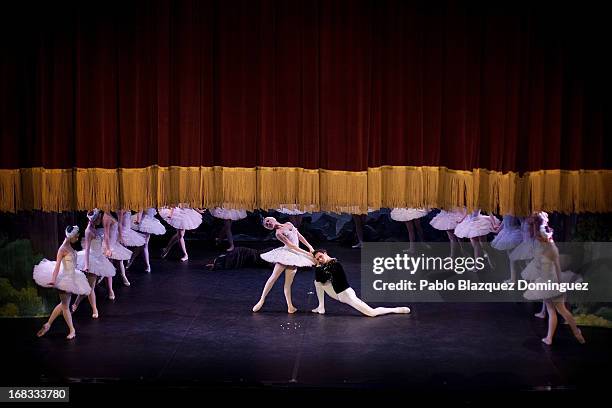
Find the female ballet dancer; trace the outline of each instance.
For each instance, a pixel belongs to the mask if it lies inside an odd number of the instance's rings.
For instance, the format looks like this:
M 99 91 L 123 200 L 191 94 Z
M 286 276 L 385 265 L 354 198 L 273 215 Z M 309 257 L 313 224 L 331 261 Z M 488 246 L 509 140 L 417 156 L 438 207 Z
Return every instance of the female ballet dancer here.
M 137 253 L 136 249 L 144 246 L 146 242 L 145 236 L 135 231 L 132 227 L 132 214 L 130 210 L 117 210 L 117 214 L 119 222 L 119 242 L 124 246 L 130 248 L 132 251 L 131 259 L 126 262 L 125 269 L 129 269 L 133 262 Z
M 285 273 L 284 293 L 287 303 L 288 313 L 295 313 L 297 310 L 292 303 L 291 288 L 298 267 L 314 266 L 314 259 L 311 254 L 314 250 L 310 244 L 290 222 L 281 224 L 273 217 L 266 217 L 263 221 L 263 226 L 270 230 L 275 230 L 276 238 L 285 245 L 260 255 L 262 259 L 275 265 L 272 273 L 264 287 L 259 302 L 252 308 L 253 312 L 259 311 L 262 307 L 268 294 L 277 280 L 284 271 Z M 309 250 L 309 252 L 303 250 L 298 246 L 301 241 Z
M 223 227 L 218 238 L 219 240 L 225 236 L 228 240 L 229 246 L 226 251 L 230 252 L 234 249 L 234 245 L 233 236 L 231 228 L 233 222 L 247 217 L 247 212 L 244 210 L 231 209 L 227 209 L 220 207 L 217 207 L 210 209 L 210 213 L 216 218 L 223 219 L 224 223 Z
M 522 242 L 523 238 L 520 226 L 520 221 L 518 218 L 511 215 L 504 215 L 502 222 L 493 233 L 497 233 L 496 237 L 492 240 L 491 245 L 494 249 L 507 252 L 507 254 Z M 517 282 L 515 262 L 509 260 L 510 272 L 510 278 L 507 282 Z
M 148 246 L 151 234 L 156 235 L 163 235 L 166 233 L 166 229 L 160 221 L 154 215 L 158 212 L 153 208 L 148 208 L 145 210 L 139 212 L 133 216 L 132 228 L 144 235 L 145 240 L 145 244 L 137 249 L 129 262 L 128 266 L 131 264 L 140 251 L 142 251 L 144 255 L 146 266 L 145 272 L 150 273 L 151 269 L 149 255 L 149 250 Z
M 102 248 L 102 241 L 96 230 L 96 226 L 101 222 L 102 216 L 102 212 L 97 209 L 87 212 L 87 217 L 89 221 L 82 240 L 82 244 L 83 250 L 77 253 L 77 269 L 84 272 L 91 287 L 91 291 L 88 297 L 89 302 L 92 309 L 92 318 L 99 318 L 96 299 L 95 288 L 98 278 L 113 277 L 116 273 L 115 267 L 103 253 Z M 74 314 L 81 302 L 86 297 L 83 295 L 79 295 L 71 308 Z
M 390 214 L 390 219 L 400 222 L 404 222 L 408 231 L 410 245 L 408 251 L 413 253 L 415 250 L 414 244 L 415 240 L 415 227 L 418 236 L 421 242 L 424 242 L 423 232 L 419 219 L 425 216 L 430 212 L 428 209 L 416 208 L 394 208 Z
M 160 215 L 167 223 L 175 228 L 176 232 L 162 251 L 162 258 L 166 257 L 174 245 L 179 241 L 184 256 L 180 260 L 184 262 L 188 260 L 188 255 L 184 238 L 186 230 L 192 230 L 198 228 L 202 222 L 202 216 L 200 212 L 190 208 L 185 208 L 178 206 L 180 207 L 164 208 L 160 209 Z
M 103 215 L 102 222 L 104 230 L 103 237 L 103 250 L 106 257 L 113 260 L 117 261 L 122 279 L 125 286 L 130 286 L 130 282 L 127 278 L 123 261 L 127 261 L 131 258 L 132 252 L 119 243 L 119 238 L 118 221 L 114 218 L 110 212 L 105 211 Z M 109 299 L 114 300 L 115 296 L 114 292 L 112 289 L 112 277 L 107 277 L 109 295 Z
M 406 314 L 410 313 L 410 308 L 406 307 L 396 307 L 392 308 L 382 307 L 373 308 L 358 298 L 355 292 L 350 286 L 348 282 L 343 268 L 336 258 L 331 258 L 325 249 L 319 249 L 312 252 L 317 263 L 315 270 L 315 285 L 319 306 L 311 311 L 315 313 L 325 314 L 324 300 L 325 292 L 334 299 L 346 304 L 352 307 L 367 316 L 374 317 L 393 313 L 400 314 Z
M 454 233 L 456 226 L 463 221 L 467 214 L 467 210 L 464 208 L 462 209 L 455 209 L 450 211 L 442 210 L 430 221 L 430 225 L 435 229 L 446 232 L 450 243 L 450 257 L 455 258 L 457 248 L 459 244 L 459 240 Z
M 536 240 L 534 252 L 534 258 L 525 269 L 522 273 L 523 278 L 537 283 L 570 281 L 575 279 L 563 275 L 576 275 L 570 271 L 561 272 L 558 249 L 553 239 L 553 230 L 547 225 L 542 222 L 535 237 Z M 553 339 L 557 326 L 557 312 L 562 315 L 570 327 L 573 334 L 580 344 L 584 344 L 585 340 L 572 314 L 565 306 L 565 294 L 561 292 L 557 291 L 533 290 L 529 289 L 524 292 L 523 296 L 528 300 L 542 300 L 544 303 L 549 316 L 547 336 L 541 341 L 548 345 L 552 345 Z
M 88 295 L 92 289 L 85 275 L 80 271 L 75 268 L 77 257 L 76 252 L 72 246 L 78 239 L 79 229 L 77 226 L 68 226 L 65 230 L 65 238 L 58 250 L 57 254 L 56 261 L 51 261 L 44 259 L 34 267 L 33 273 L 33 277 L 37 284 L 43 287 L 55 287 L 59 292 L 60 302 L 53 310 L 48 320 L 37 333 L 38 338 L 44 336 L 49 330 L 57 317 L 62 314 L 70 331 L 66 337 L 69 340 L 75 338 L 76 332 L 74 327 L 70 310 L 70 302 L 72 294 L 79 295 Z
M 492 267 L 491 260 L 483 249 L 481 243 L 486 242 L 486 238 L 488 234 L 495 231 L 500 221 L 495 217 L 482 215 L 478 208 L 471 213 L 461 222 L 457 225 L 454 232 L 457 237 L 462 238 L 469 238 L 474 250 L 474 258 L 483 257 L 483 256 L 487 258 L 490 266 Z

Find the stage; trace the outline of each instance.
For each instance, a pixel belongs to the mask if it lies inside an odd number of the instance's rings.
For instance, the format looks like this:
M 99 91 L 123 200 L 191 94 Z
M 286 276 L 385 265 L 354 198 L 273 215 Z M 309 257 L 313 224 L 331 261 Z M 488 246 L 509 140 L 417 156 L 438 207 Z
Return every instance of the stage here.
M 171 254 L 168 261 L 153 257 L 151 274 L 144 274 L 139 260 L 129 269 L 130 287 L 117 286 L 115 301 L 107 300 L 104 284 L 97 289 L 100 318 L 92 321 L 88 303 L 84 301 L 74 316 L 77 333 L 75 341 L 65 341 L 66 328 L 61 318 L 43 339 L 34 335 L 45 319 L 3 319 L 2 324 L 5 344 L 3 362 L 9 362 L 2 371 L 2 383 L 6 385 L 85 384 L 97 383 L 149 387 L 168 386 L 271 390 L 291 388 L 308 389 L 350 389 L 434 391 L 527 391 L 592 389 L 605 381 L 598 373 L 612 363 L 612 332 L 606 329 L 582 328 L 588 344 L 581 346 L 575 341 L 567 326 L 561 325 L 553 347 L 547 347 L 540 342 L 546 331 L 545 322 L 532 316 L 536 305 L 508 303 L 433 303 L 411 304 L 412 314 L 370 318 L 362 316 L 347 306 L 326 297 L 326 315 L 315 315 L 309 311 L 316 306 L 312 270 L 299 270 L 293 286 L 294 303 L 300 309 L 294 316 L 286 313 L 281 276 L 260 313 L 250 312 L 271 270 L 251 269 L 207 271 L 204 264 L 216 253 L 199 247 L 199 241 L 188 241 L 190 260 L 182 264 Z M 328 245 L 330 252 L 344 263 L 350 282 L 359 295 L 359 250 Z

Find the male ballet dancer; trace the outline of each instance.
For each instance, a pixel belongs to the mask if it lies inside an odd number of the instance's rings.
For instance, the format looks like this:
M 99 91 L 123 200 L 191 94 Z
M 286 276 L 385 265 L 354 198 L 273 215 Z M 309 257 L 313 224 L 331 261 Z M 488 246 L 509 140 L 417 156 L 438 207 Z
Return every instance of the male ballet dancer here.
M 324 301 L 325 292 L 331 297 L 354 308 L 365 315 L 370 317 L 374 317 L 391 313 L 406 314 L 410 313 L 410 308 L 406 307 L 399 307 L 391 308 L 381 307 L 373 308 L 358 298 L 355 292 L 350 286 L 347 280 L 346 275 L 342 266 L 336 259 L 330 257 L 325 249 L 318 249 L 312 253 L 317 263 L 315 270 L 315 285 L 319 306 L 311 311 L 315 313 L 325 314 Z

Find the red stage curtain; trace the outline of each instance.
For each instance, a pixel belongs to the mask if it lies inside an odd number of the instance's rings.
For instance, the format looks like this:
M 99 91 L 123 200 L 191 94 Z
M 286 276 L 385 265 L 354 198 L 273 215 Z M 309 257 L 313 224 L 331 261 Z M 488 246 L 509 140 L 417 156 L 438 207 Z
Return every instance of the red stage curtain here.
M 609 66 L 605 61 L 603 17 L 577 10 L 551 10 L 550 6 L 508 1 L 500 6 L 457 1 L 345 0 L 322 1 L 306 0 L 280 1 L 262 0 L 194 1 L 145 0 L 130 2 L 20 4 L 12 6 L 2 17 L 0 68 L 1 169 L 93 169 L 126 169 L 162 166 L 243 168 L 272 167 L 362 172 L 382 166 L 407 166 L 522 173 L 543 170 L 609 170 L 610 137 Z M 413 202 L 395 198 L 380 202 L 385 205 Z M 20 186 L 28 183 L 20 176 L 12 176 Z M 598 210 L 606 209 L 607 203 L 595 205 Z

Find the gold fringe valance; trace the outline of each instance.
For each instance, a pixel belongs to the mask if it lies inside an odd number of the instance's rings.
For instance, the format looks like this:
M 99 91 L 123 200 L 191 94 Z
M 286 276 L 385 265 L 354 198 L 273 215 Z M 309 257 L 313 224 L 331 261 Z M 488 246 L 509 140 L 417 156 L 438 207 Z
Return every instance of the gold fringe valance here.
M 144 168 L 103 169 L 99 168 L 56 169 L 34 168 L 0 170 L 0 211 L 38 210 L 49 211 L 85 210 L 97 207 L 107 209 L 123 208 L 136 210 L 144 208 L 185 203 L 193 207 L 211 207 L 240 208 L 249 210 L 277 208 L 281 206 L 311 211 L 349 212 L 358 214 L 383 207 L 476 208 L 493 213 L 524 215 L 537 210 L 571 213 L 612 211 L 612 170 L 544 170 L 520 174 L 512 172 L 504 173 L 482 169 L 470 171 L 453 170 L 442 167 L 384 166 L 357 172 L 279 167 L 240 168 L 236 167 L 169 167 L 151 166 Z

